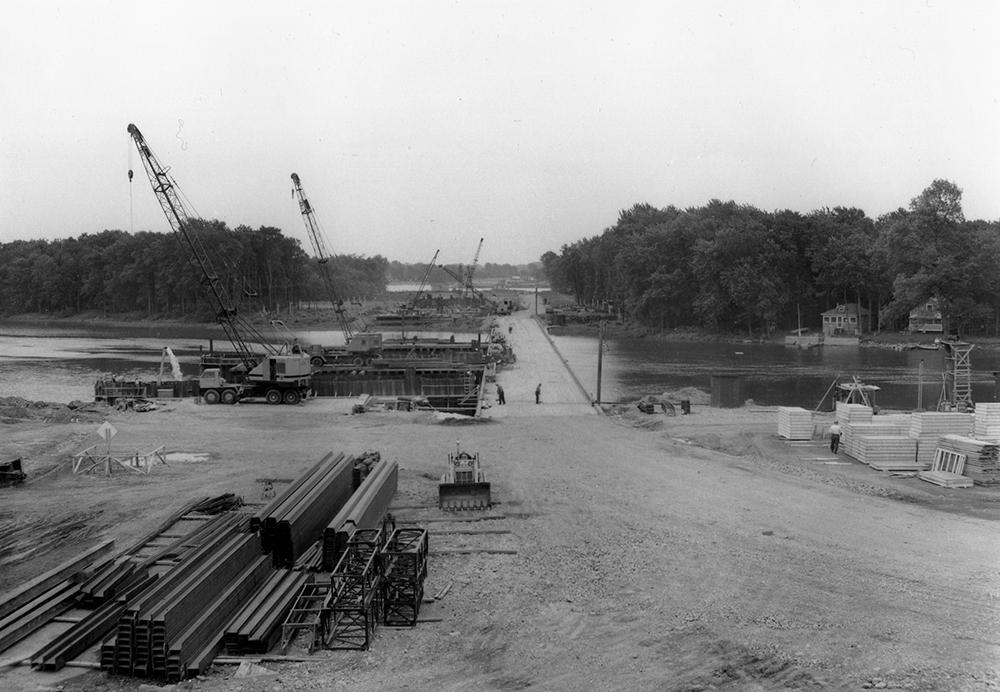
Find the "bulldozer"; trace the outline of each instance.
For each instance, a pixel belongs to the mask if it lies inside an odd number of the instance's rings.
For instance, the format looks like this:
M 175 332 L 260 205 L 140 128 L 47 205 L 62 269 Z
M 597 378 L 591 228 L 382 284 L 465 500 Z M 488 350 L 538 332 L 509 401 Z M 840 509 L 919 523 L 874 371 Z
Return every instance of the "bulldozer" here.
M 439 487 L 439 509 L 448 511 L 489 509 L 492 505 L 490 483 L 486 482 L 480 466 L 479 454 L 461 451 L 460 443 L 456 443 L 456 452 L 448 455 L 447 471 L 442 477 Z

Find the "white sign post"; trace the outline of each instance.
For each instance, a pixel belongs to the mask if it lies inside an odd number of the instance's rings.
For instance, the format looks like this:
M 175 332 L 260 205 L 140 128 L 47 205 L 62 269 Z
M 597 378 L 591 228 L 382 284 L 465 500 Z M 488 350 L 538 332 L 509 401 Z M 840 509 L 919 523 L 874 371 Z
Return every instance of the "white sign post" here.
M 111 440 L 117 432 L 116 428 L 107 421 L 104 421 L 102 425 L 98 427 L 98 434 L 103 437 L 106 443 L 107 462 L 106 471 L 106 475 L 111 475 Z

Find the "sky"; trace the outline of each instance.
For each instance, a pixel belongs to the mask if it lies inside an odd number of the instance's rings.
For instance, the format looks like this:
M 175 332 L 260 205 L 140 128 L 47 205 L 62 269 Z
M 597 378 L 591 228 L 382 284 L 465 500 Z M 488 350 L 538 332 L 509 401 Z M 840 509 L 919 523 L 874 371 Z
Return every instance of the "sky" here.
M 134 122 L 198 216 L 223 220 L 230 226 L 274 226 L 312 250 L 289 180 L 297 172 L 332 252 L 427 264 L 440 248 L 439 263 L 469 263 L 483 237 L 480 262 L 525 264 L 614 225 L 620 212 L 638 203 L 685 208 L 728 199 L 769 211 L 857 207 L 873 218 L 904 206 L 939 177 L 962 188 L 966 218 L 1000 220 L 1000 40 L 1000 3 L 990 1 L 752 2 L 507 1 L 263 2 L 83 0 L 0 4 L 0 240 L 70 238 L 107 229 L 170 232 L 126 128 Z

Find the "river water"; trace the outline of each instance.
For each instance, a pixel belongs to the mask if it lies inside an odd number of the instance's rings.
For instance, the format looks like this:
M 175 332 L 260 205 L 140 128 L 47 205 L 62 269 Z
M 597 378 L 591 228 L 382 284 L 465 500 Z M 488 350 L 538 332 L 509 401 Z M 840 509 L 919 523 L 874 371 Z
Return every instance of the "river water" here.
M 908 410 L 917 408 L 921 385 L 920 367 L 923 362 L 923 407 L 936 407 L 941 391 L 945 362 L 942 352 L 918 349 L 899 351 L 885 348 L 824 346 L 810 349 L 789 348 L 779 344 L 742 344 L 711 342 L 672 342 L 649 339 L 620 339 L 607 340 L 602 367 L 602 401 L 630 401 L 646 395 L 692 386 L 709 392 L 712 375 L 742 375 L 744 379 L 743 396 L 761 405 L 799 406 L 812 410 L 820 403 L 835 378 L 847 383 L 855 376 L 865 383 L 880 387 L 874 402 L 882 408 Z M 595 394 L 597 387 L 598 342 L 597 338 L 553 335 L 553 340 L 589 393 Z M 974 401 L 989 402 L 996 401 L 993 371 L 1000 371 L 1000 351 L 973 349 L 971 356 Z
M 924 350 L 898 351 L 878 348 L 824 347 L 803 350 L 780 345 L 658 341 L 651 339 L 608 339 L 603 360 L 602 401 L 627 401 L 689 386 L 709 391 L 712 374 L 744 376 L 744 397 L 763 405 L 782 405 L 815 408 L 836 377 L 848 382 L 853 376 L 880 387 L 875 402 L 883 408 L 908 410 L 918 407 L 919 367 L 923 361 L 923 407 L 935 407 L 940 393 L 945 360 L 940 352 Z M 195 326 L 162 325 L 154 327 L 0 323 L 0 397 L 19 396 L 27 399 L 67 403 L 73 400 L 92 401 L 96 379 L 119 374 L 127 379 L 156 380 L 162 370 L 164 379 L 172 379 L 170 361 L 163 350 L 168 347 L 177 358 L 184 378 L 198 376 L 200 354 L 211 346 L 227 349 L 223 332 L 215 325 Z M 586 389 L 596 395 L 598 342 L 592 337 L 553 336 L 555 342 Z M 995 401 L 993 371 L 1000 371 L 1000 351 L 974 348 L 971 355 L 974 401 Z M 301 331 L 296 334 L 302 343 L 338 344 L 344 341 L 340 332 Z M 474 334 L 459 334 L 461 340 L 474 338 Z M 447 337 L 443 332 L 426 336 Z

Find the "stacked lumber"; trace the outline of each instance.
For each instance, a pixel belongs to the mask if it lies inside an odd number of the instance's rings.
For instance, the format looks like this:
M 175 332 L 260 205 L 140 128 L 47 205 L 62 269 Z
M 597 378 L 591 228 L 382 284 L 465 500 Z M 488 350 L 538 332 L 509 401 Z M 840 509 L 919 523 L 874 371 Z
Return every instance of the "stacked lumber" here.
M 994 442 L 1000 441 L 1000 403 L 977 403 L 975 407 L 974 421 L 974 438 L 981 440 L 986 440 Z
M 778 407 L 778 435 L 789 440 L 812 440 L 814 429 L 811 412 L 799 407 Z
M 916 440 L 906 435 L 897 435 L 893 436 L 859 436 L 857 440 L 857 459 L 877 470 L 918 470 L 922 467 L 917 464 L 916 457 L 917 447 Z
M 944 450 L 966 455 L 966 462 L 962 472 L 964 476 L 970 478 L 975 485 L 986 486 L 1000 486 L 1000 443 L 993 441 L 974 439 L 957 435 L 944 435 L 939 439 L 938 448 Z M 981 405 L 977 405 L 977 417 L 979 410 Z
M 863 437 L 889 437 L 907 436 L 909 431 L 909 421 L 904 422 L 898 422 L 879 420 L 883 417 L 876 417 L 869 423 L 865 422 L 847 423 L 843 424 L 842 445 L 847 455 L 860 461 L 865 462 L 859 455 L 859 440 Z
M 973 422 L 971 414 L 958 412 L 917 412 L 911 415 L 911 424 L 909 436 L 917 440 L 917 460 L 921 470 L 929 470 L 934 460 L 940 436 L 951 434 L 965 436 L 971 435 Z
M 871 422 L 873 414 L 872 407 L 860 404 L 854 404 L 839 402 L 836 405 L 836 418 L 842 427 L 846 424 Z

